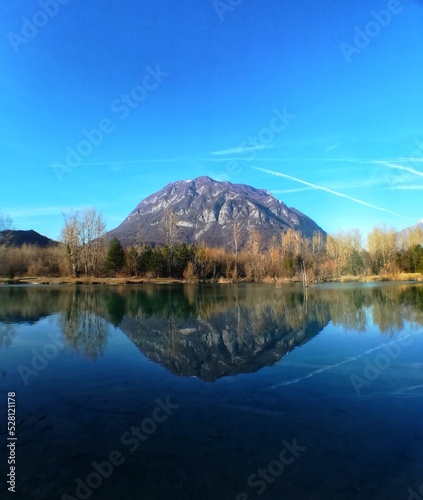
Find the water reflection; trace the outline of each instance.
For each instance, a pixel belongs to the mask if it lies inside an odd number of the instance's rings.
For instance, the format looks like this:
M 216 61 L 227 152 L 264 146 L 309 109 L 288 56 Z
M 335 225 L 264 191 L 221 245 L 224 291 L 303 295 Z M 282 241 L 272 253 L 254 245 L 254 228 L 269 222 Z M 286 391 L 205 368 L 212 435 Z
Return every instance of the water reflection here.
M 0 323 L 0 349 L 10 347 L 12 344 L 14 336 L 16 335 L 14 326 L 10 324 L 4 323 Z
M 120 327 L 140 350 L 148 357 L 164 366 L 173 373 L 184 376 L 196 376 L 208 381 L 212 381 L 224 376 L 256 371 L 262 367 L 275 364 L 288 352 L 317 335 L 329 321 L 329 311 L 322 303 L 308 311 L 301 292 L 294 292 L 287 294 L 258 293 L 250 289 L 215 295 L 196 294 L 193 287 L 185 288 L 183 295 L 170 293 L 165 300 L 153 301 L 155 305 L 162 304 L 165 310 L 152 312 L 151 298 L 139 291 L 135 292 L 138 298 L 132 301 L 139 306 L 137 310 L 125 315 Z
M 95 289 L 91 290 L 86 288 L 84 289 L 75 289 L 72 294 L 67 295 L 69 299 L 65 311 L 60 313 L 59 323 L 67 346 L 91 359 L 94 359 L 103 354 L 107 342 L 108 332 L 108 322 L 102 315 L 107 294 L 102 293 L 100 290 Z
M 102 355 L 107 344 L 109 325 L 118 326 L 145 355 L 177 375 L 199 377 L 210 382 L 224 376 L 256 371 L 265 366 L 273 365 L 294 348 L 310 340 L 331 322 L 341 329 L 365 333 L 370 324 L 376 325 L 382 334 L 391 335 L 402 330 L 407 322 L 423 325 L 423 287 L 418 285 L 348 286 L 317 287 L 309 290 L 306 297 L 301 287 L 290 286 L 282 289 L 264 285 L 204 286 L 187 286 L 101 287 L 7 287 L 0 289 L 0 349 L 7 349 L 13 342 L 14 332 L 12 323 L 32 323 L 55 314 L 67 347 L 91 359 Z

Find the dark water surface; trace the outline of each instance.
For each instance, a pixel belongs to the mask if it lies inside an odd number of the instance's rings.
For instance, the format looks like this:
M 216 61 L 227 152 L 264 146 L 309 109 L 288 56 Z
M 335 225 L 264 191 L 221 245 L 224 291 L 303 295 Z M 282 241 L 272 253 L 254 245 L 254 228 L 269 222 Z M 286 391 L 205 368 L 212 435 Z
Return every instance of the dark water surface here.
M 270 285 L 138 286 L 116 287 L 0 287 L 0 468 L 1 472 L 0 497 L 17 499 L 192 500 L 238 499 L 415 499 L 423 478 L 423 285 L 385 285 L 338 285 L 310 288 L 305 296 L 302 287 L 288 286 L 279 290 Z M 16 494 L 7 491 L 10 449 L 7 445 L 7 393 L 16 392 Z

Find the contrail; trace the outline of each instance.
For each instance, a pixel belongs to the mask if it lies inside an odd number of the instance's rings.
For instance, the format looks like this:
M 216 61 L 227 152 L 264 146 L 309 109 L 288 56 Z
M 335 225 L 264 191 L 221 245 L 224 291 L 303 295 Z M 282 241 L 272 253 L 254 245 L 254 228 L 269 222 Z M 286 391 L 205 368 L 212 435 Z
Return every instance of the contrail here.
M 253 169 L 276 176 L 285 178 L 305 185 L 317 190 L 325 191 L 336 196 L 348 199 L 354 202 L 374 209 L 394 215 L 399 217 L 403 217 L 403 216 L 395 212 L 376 206 L 364 201 L 349 196 L 322 186 L 311 183 L 282 173 L 258 167 L 252 167 Z
M 381 164 L 389 168 L 394 169 L 405 171 L 413 174 L 419 176 L 423 177 L 423 172 L 414 169 L 410 167 L 408 167 L 394 163 L 384 161 L 380 161 L 375 163 Z
M 274 390 L 282 387 L 291 385 L 312 377 L 317 374 L 319 374 L 338 367 L 350 362 L 358 360 L 364 356 L 371 353 L 381 349 L 385 346 L 389 346 L 394 344 L 398 342 L 397 340 L 386 343 L 383 343 L 362 353 L 355 356 L 349 357 L 342 361 L 332 365 L 326 365 L 305 375 L 305 376 L 300 377 L 286 381 L 271 386 L 266 390 Z M 416 334 L 412 334 L 401 338 L 401 340 L 409 339 Z
M 213 155 L 221 156 L 223 155 L 227 155 L 238 154 L 247 153 L 251 151 L 259 151 L 264 150 L 271 149 L 271 145 L 258 144 L 260 145 L 252 146 L 240 146 L 232 148 L 212 152 Z

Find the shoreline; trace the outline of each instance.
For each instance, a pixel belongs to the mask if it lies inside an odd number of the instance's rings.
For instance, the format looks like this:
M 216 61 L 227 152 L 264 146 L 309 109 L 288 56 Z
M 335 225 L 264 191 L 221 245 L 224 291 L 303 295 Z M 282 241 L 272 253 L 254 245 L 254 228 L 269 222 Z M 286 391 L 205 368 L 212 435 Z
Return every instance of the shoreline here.
M 235 281 L 224 279 L 193 282 L 188 282 L 182 279 L 172 278 L 102 278 L 84 277 L 80 278 L 64 277 L 18 277 L 13 279 L 9 278 L 0 278 L 0 286 L 15 285 L 73 285 L 77 286 L 82 285 L 142 285 L 146 284 L 150 285 L 189 284 L 210 283 L 215 284 L 256 283 L 244 280 Z M 423 274 L 419 273 L 402 273 L 397 275 L 365 276 L 344 276 L 313 282 L 308 285 L 313 286 L 326 283 L 367 283 L 390 282 L 402 282 L 419 283 L 423 282 Z M 277 279 L 268 278 L 257 283 L 273 284 L 278 285 L 301 283 L 301 280 L 293 278 Z

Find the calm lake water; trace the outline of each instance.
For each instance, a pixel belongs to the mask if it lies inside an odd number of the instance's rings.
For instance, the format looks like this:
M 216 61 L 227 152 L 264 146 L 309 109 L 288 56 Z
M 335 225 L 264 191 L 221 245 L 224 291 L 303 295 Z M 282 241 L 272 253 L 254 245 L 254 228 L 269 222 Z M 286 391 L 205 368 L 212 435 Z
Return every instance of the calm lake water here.
M 301 286 L 239 285 L 88 287 L 0 287 L 0 386 L 1 498 L 32 500 L 69 499 L 239 500 L 256 499 L 413 499 L 423 482 L 423 286 L 410 284 L 386 285 L 332 285 L 310 288 L 305 296 Z M 10 449 L 7 445 L 7 393 L 16 392 L 16 494 L 7 491 Z

